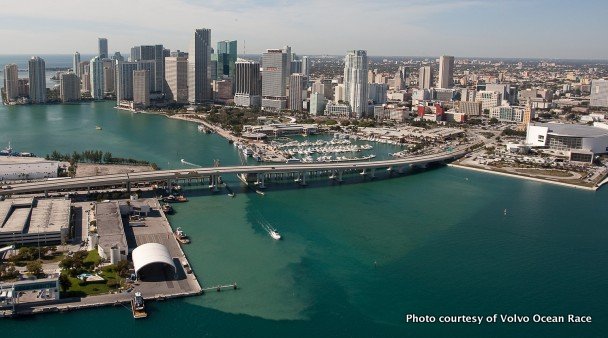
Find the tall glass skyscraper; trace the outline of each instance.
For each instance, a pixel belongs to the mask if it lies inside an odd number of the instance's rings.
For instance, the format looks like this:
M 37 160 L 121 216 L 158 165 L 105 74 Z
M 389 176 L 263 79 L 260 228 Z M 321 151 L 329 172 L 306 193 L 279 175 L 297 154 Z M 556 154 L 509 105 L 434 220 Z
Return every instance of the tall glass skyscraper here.
M 237 40 L 230 41 L 226 40 L 227 41 L 221 41 L 217 43 L 217 78 L 221 78 L 223 76 L 227 76 L 233 79 L 235 72 L 235 65 L 237 58 Z
M 211 29 L 196 29 L 190 46 L 188 62 L 188 80 L 189 102 L 195 104 L 211 100 L 211 77 L 208 68 L 211 58 Z
M 32 103 L 46 103 L 46 85 L 45 66 L 45 62 L 43 58 L 37 57 L 33 57 L 28 61 L 29 89 L 29 98 Z
M 108 42 L 106 38 L 99 38 L 98 41 L 98 55 L 101 59 L 108 58 Z

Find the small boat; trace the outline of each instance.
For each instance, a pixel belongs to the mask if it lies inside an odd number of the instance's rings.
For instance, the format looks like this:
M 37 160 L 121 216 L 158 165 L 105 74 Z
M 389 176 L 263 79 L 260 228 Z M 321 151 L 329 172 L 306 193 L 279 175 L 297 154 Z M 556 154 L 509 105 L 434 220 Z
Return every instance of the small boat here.
M 233 198 L 235 197 L 235 194 L 234 193 L 230 193 L 227 195 Z
M 180 243 L 184 244 L 188 244 L 190 243 L 190 239 L 188 237 L 182 230 L 179 226 L 175 231 L 174 233 L 175 237 Z
M 147 314 L 145 310 L 145 305 L 143 297 L 141 293 L 142 292 L 136 292 L 133 297 L 131 301 L 131 305 L 134 319 L 146 318 Z
M 274 239 L 276 240 L 280 240 L 282 238 L 278 231 L 277 231 L 273 229 L 272 228 L 269 232 L 270 236 Z
M 250 148 L 244 148 L 243 150 L 243 154 L 247 157 L 249 157 L 253 155 L 254 153 L 252 149 Z
M 199 132 L 205 132 L 206 130 L 205 126 L 201 124 L 199 124 L 197 128 Z
M 102 127 L 100 126 L 96 126 L 95 129 L 98 130 L 102 130 Z
M 166 203 L 161 206 L 162 211 L 166 214 L 172 214 L 174 210 L 170 204 L 169 204 Z
M 186 196 L 180 195 L 175 198 L 176 203 L 177 202 L 186 202 L 189 200 L 185 197 Z

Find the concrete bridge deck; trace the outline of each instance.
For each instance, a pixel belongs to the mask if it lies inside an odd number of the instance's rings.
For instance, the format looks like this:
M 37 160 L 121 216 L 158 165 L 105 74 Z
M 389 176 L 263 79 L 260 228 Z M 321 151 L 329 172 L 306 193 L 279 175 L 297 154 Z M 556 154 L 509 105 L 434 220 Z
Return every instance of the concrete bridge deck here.
M 133 183 L 184 180 L 198 178 L 215 177 L 227 174 L 256 174 L 261 175 L 268 174 L 313 172 L 318 171 L 333 171 L 338 172 L 369 169 L 388 168 L 398 169 L 405 166 L 418 165 L 425 165 L 429 163 L 450 161 L 463 156 L 468 152 L 469 146 L 462 146 L 451 151 L 428 155 L 416 156 L 380 161 L 354 162 L 312 163 L 283 164 L 279 165 L 275 164 L 252 166 L 233 166 L 202 168 L 196 168 L 165 170 L 125 174 L 118 174 L 76 178 L 57 179 L 17 184 L 12 185 L 10 189 L 0 190 L 0 195 L 8 195 L 30 193 L 42 193 L 54 191 L 97 188 L 124 185 L 128 187 Z

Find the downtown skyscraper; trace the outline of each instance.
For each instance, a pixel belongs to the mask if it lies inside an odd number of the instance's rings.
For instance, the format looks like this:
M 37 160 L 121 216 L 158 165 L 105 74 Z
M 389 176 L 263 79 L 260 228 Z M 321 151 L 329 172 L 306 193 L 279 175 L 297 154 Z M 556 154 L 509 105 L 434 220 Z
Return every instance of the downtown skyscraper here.
M 4 66 L 4 88 L 6 96 L 7 101 L 12 101 L 16 100 L 19 96 L 19 87 L 18 66 L 15 64 L 9 64 Z
M 216 51 L 217 57 L 217 78 L 220 79 L 224 76 L 234 79 L 235 69 L 235 65 L 237 58 L 237 40 L 229 41 L 223 41 L 217 42 L 217 47 Z
M 154 80 L 150 85 L 151 92 L 156 92 L 160 93 L 164 92 L 163 84 L 164 84 L 165 67 L 164 48 L 162 44 L 157 45 L 144 45 L 131 48 L 131 61 L 135 62 L 142 61 L 149 61 L 151 60 L 155 62 L 155 69 L 152 75 Z
M 262 88 L 260 73 L 260 65 L 258 62 L 246 60 L 238 60 L 235 64 L 235 92 L 234 101 L 237 106 L 252 107 L 261 107 L 261 86 Z
M 46 85 L 45 66 L 45 62 L 43 58 L 37 57 L 32 57 L 28 62 L 29 88 L 29 97 L 31 103 L 46 103 Z
M 100 100 L 104 98 L 104 67 L 103 62 L 101 57 L 97 56 L 90 60 L 90 68 L 89 75 L 90 73 L 91 91 L 91 96 L 93 99 Z
M 75 74 L 79 77 L 80 77 L 80 68 L 81 56 L 79 52 L 77 50 L 74 54 L 73 59 L 73 67 L 72 69 Z
M 419 74 L 418 85 L 419 89 L 429 89 L 432 87 L 433 77 L 433 68 L 430 66 L 422 66 L 419 70 Z
M 354 51 L 349 51 L 345 57 L 344 77 L 345 99 L 349 102 L 352 112 L 355 117 L 360 118 L 366 113 L 368 98 L 368 85 L 367 81 L 368 71 L 368 61 L 366 51 L 362 50 L 352 50 Z
M 290 48 L 282 49 L 268 49 L 262 56 L 262 106 L 264 109 L 277 110 L 285 109 L 287 105 L 287 101 L 286 88 L 290 73 L 291 64 L 290 57 Z
M 212 96 L 211 87 L 211 77 L 208 68 L 211 58 L 211 29 L 196 29 L 192 40 L 190 46 L 188 62 L 188 80 L 189 102 L 195 104 L 206 102 L 211 100 Z
M 167 99 L 179 103 L 188 103 L 188 61 L 186 57 L 182 56 L 165 57 L 165 76 L 166 86 L 165 90 Z
M 99 38 L 98 41 L 98 55 L 100 58 L 101 59 L 108 58 L 108 42 L 106 38 Z
M 439 63 L 439 71 L 438 88 L 443 88 L 447 89 L 453 87 L 454 57 L 450 56 L 441 55 Z

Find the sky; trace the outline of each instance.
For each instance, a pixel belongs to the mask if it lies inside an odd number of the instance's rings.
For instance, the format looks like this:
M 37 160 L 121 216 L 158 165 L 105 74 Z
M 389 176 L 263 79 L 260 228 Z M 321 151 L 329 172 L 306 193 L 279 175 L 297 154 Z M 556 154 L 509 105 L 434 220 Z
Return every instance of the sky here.
M 0 54 L 71 54 L 75 51 L 90 55 L 97 51 L 97 37 L 108 38 L 110 54 L 117 50 L 127 55 L 132 46 L 146 44 L 162 44 L 167 48 L 186 51 L 195 28 L 211 28 L 213 42 L 224 40 L 238 40 L 239 54 L 257 54 L 269 49 L 290 45 L 295 53 L 301 55 L 343 55 L 347 50 L 358 49 L 368 50 L 368 55 L 387 56 L 432 56 L 443 55 L 516 58 L 608 59 L 608 24 L 606 19 L 608 1 L 586 0 L 571 1 L 555 0 L 311 0 L 300 1 L 280 0 L 115 0 L 90 1 L 58 0 L 0 0 Z

